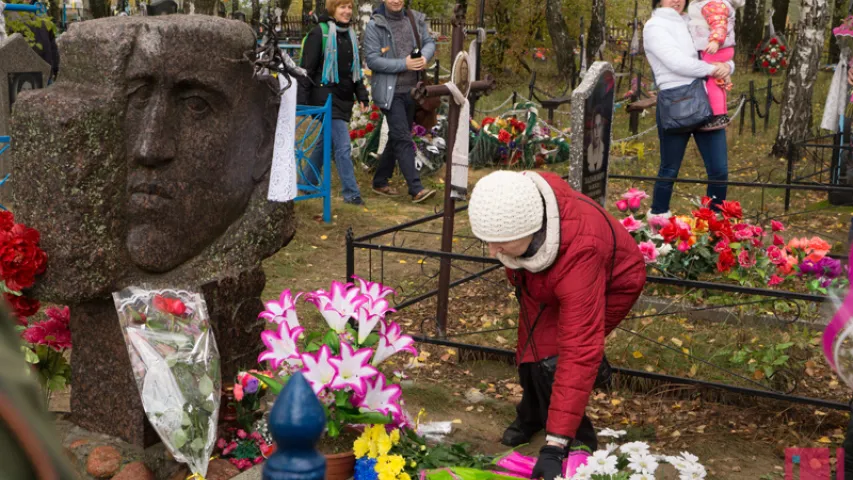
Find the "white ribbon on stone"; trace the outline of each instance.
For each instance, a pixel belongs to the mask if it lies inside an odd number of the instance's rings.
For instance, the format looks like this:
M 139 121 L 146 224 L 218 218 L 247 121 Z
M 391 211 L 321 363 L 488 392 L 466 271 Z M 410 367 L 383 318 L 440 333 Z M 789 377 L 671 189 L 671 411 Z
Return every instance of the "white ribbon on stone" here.
M 460 106 L 455 142 L 451 156 L 451 197 L 462 200 L 466 199 L 467 193 L 467 186 L 469 157 L 469 137 L 470 111 L 468 99 L 462 93 L 455 84 L 449 82 L 445 84 L 448 88 L 455 103 Z
M 285 90 L 287 81 L 284 74 L 278 74 L 280 87 L 284 92 L 281 97 L 275 134 L 275 140 L 270 177 L 268 195 L 268 200 L 278 202 L 284 202 L 292 200 L 296 197 L 297 189 L 297 169 L 295 153 L 295 132 L 297 83 L 295 79 L 291 79 L 291 86 Z

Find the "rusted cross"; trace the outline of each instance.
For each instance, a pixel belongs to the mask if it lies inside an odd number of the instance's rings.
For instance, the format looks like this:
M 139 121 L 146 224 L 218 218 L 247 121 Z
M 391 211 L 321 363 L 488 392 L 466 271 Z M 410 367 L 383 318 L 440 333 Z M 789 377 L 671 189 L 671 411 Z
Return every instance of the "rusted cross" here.
M 488 74 L 484 80 L 470 82 L 467 61 L 459 61 L 465 35 L 465 22 L 467 6 L 464 0 L 458 0 L 455 6 L 452 33 L 452 53 L 451 58 L 455 59 L 451 79 L 461 93 L 466 97 L 472 92 L 488 93 L 495 88 L 495 80 Z M 451 99 L 448 117 L 448 132 L 445 170 L 445 187 L 441 252 L 452 253 L 452 240 L 454 227 L 455 199 L 453 193 L 453 154 L 462 106 Z M 448 302 L 450 278 L 450 258 L 442 257 L 440 264 L 437 310 L 438 337 L 444 338 L 446 334 Z M 424 97 L 451 96 L 451 89 L 446 85 L 425 86 L 421 81 L 412 92 L 416 101 Z

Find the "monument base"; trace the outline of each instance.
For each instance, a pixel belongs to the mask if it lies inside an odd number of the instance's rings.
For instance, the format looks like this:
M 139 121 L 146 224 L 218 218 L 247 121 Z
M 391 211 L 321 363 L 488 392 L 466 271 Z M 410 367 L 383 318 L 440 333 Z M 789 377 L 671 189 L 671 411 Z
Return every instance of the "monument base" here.
M 72 356 L 71 421 L 84 428 L 111 436 L 120 438 L 133 445 L 147 447 L 161 441 L 145 417 L 138 389 L 134 379 L 127 349 L 112 299 L 106 299 L 71 306 Z M 260 297 L 265 284 L 265 273 L 258 267 L 202 285 L 196 289 L 205 299 L 221 360 L 221 372 L 223 383 L 233 382 L 238 371 L 257 368 L 257 358 L 262 348 L 260 335 L 264 328 L 264 321 L 257 316 L 264 308 Z

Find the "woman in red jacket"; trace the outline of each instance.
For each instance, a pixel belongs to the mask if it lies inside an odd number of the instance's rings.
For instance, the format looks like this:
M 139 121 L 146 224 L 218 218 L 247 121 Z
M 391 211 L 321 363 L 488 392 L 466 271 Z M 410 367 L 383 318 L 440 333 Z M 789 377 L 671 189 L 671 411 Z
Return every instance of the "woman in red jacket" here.
M 517 356 L 520 381 L 524 391 L 516 419 L 504 434 L 503 443 L 512 446 L 526 443 L 533 434 L 545 428 L 547 436 L 533 475 L 550 480 L 563 474 L 561 466 L 571 446 L 597 449 L 596 434 L 584 411 L 604 360 L 604 338 L 624 319 L 641 293 L 646 278 L 644 261 L 635 241 L 619 222 L 594 201 L 570 188 L 559 176 L 551 173 L 496 171 L 481 179 L 474 187 L 468 206 L 469 219 L 474 235 L 488 244 L 490 253 L 507 267 L 507 274 L 516 291 L 520 304 Z

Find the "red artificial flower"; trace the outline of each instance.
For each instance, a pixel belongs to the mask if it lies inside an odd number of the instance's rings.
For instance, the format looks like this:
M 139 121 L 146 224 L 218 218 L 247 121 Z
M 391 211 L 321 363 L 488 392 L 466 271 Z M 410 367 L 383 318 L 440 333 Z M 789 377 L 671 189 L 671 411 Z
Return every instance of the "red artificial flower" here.
M 783 59 L 780 63 L 782 67 L 787 67 L 787 61 Z
M 0 232 L 0 275 L 10 290 L 19 291 L 30 287 L 34 284 L 36 275 L 43 273 L 46 267 L 47 256 L 43 250 L 38 247 L 39 235 L 38 231 L 16 223 L 8 232 Z
M 735 265 L 736 261 L 731 249 L 728 249 L 721 252 L 717 261 L 717 267 L 718 271 L 722 273 L 728 271 Z
M 768 53 L 770 50 L 769 46 L 768 48 L 767 46 L 763 51 L 763 52 Z
M 374 126 L 373 124 L 367 124 L 365 128 L 365 131 L 368 133 L 373 132 L 375 127 Z
M 378 111 L 380 110 L 378 106 L 374 105 L 371 106 L 373 107 L 371 107 L 373 111 Z
M 155 295 L 153 302 L 154 307 L 161 311 L 178 316 L 184 315 L 186 312 L 186 305 L 180 300 L 167 298 L 160 295 Z
M 703 207 L 698 210 L 693 212 L 693 214 L 696 219 L 700 219 L 710 223 L 712 220 L 716 220 L 716 213 L 709 208 Z
M 484 118 L 481 125 L 484 127 L 487 125 L 494 123 L 495 119 L 492 117 L 488 117 Z
M 14 223 L 14 215 L 10 212 L 6 210 L 2 210 L 4 211 L 0 211 L 0 231 L 8 231 L 13 227 Z
M 756 265 L 756 259 L 750 255 L 749 251 L 743 249 L 738 256 L 738 262 L 741 267 L 746 268 L 750 268 Z
M 769 67 L 770 63 L 766 60 L 762 62 L 762 67 Z
M 771 39 L 770 42 L 771 45 L 775 45 L 778 44 L 778 39 L 774 37 L 774 38 Z
M 777 52 L 771 52 L 770 55 L 771 58 L 777 58 L 778 54 Z
M 375 111 L 371 113 L 369 117 L 371 121 L 377 121 L 379 118 L 379 113 Z
M 773 264 L 778 266 L 787 263 L 787 255 L 784 250 L 775 245 L 772 245 L 767 248 L 767 253 L 768 257 Z
M 357 131 L 357 137 L 359 138 L 363 138 L 365 135 L 366 134 L 364 129 L 361 129 Z
M 688 242 L 691 236 L 691 232 L 689 226 L 675 217 L 674 216 L 669 218 L 669 224 L 662 228 L 658 233 L 663 236 L 665 242 L 670 243 L 677 239 L 679 239 L 684 242 Z
M 768 286 L 774 286 L 783 283 L 784 279 L 775 274 L 773 274 L 768 281 Z
M 511 140 L 511 134 L 504 129 L 501 129 L 499 133 L 498 138 L 499 142 L 509 144 Z
M 769 71 L 770 74 L 774 74 L 777 73 L 778 70 L 775 68 L 770 68 Z
M 265 444 L 260 447 L 261 452 L 264 457 L 264 458 L 268 458 L 276 451 L 276 447 L 275 444 L 271 445 Z
M 40 309 L 40 302 L 35 299 L 31 299 L 27 297 L 8 293 L 4 293 L 5 298 L 12 308 L 15 315 L 22 317 L 29 317 L 36 314 Z
M 728 219 L 733 218 L 741 219 L 743 215 L 741 206 L 739 202 L 735 201 L 728 201 L 724 200 L 720 207 L 721 212 L 724 218 Z
M 775 232 L 784 231 L 785 229 L 784 225 L 780 222 L 775 220 L 771 220 L 771 228 L 773 232 Z
M 786 46 L 782 45 L 781 46 L 780 44 L 779 49 L 781 52 L 785 52 L 787 50 Z
M 46 309 L 47 320 L 35 323 L 31 325 L 23 332 L 22 337 L 28 342 L 34 344 L 47 346 L 57 351 L 72 347 L 70 327 L 70 316 L 69 307 L 66 306 L 62 309 L 54 307 Z
M 350 131 L 349 134 L 351 140 L 355 140 L 357 137 L 357 133 L 354 129 L 353 131 Z
M 774 233 L 773 238 L 773 245 L 780 247 L 784 246 L 786 244 L 785 243 L 784 239 L 780 236 Z

